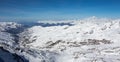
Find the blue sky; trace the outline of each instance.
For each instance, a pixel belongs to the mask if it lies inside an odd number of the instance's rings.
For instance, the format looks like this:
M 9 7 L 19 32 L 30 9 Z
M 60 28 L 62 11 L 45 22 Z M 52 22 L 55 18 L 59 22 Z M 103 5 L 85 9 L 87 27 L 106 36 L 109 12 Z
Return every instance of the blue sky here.
M 0 21 L 9 21 L 13 20 L 20 21 L 29 21 L 27 20 L 31 21 L 44 20 L 53 20 L 70 19 L 78 19 L 92 16 L 103 17 L 110 17 L 108 18 L 120 17 L 120 0 L 0 0 Z

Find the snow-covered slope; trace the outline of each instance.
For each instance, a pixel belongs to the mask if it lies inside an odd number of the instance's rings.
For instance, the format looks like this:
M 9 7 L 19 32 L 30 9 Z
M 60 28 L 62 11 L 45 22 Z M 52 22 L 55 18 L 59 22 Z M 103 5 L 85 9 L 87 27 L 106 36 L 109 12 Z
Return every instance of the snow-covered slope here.
M 20 34 L 20 45 L 21 47 L 25 47 L 31 49 L 33 49 L 38 52 L 38 50 L 41 51 L 45 52 L 48 51 L 53 53 L 57 55 L 48 56 L 46 57 L 52 58 L 53 61 L 50 61 L 50 59 L 47 59 L 49 61 L 46 61 L 46 59 L 43 59 L 46 62 L 116 62 L 120 62 L 120 58 L 119 60 L 120 54 L 120 48 L 119 44 L 120 36 L 120 20 L 116 20 L 102 19 L 98 19 L 94 17 L 95 18 L 90 18 L 78 21 L 72 22 L 75 24 L 72 26 L 65 25 L 63 26 L 54 26 L 46 27 L 38 26 L 34 26 L 25 31 Z M 39 58 L 39 55 L 37 55 L 37 59 L 41 59 Z M 45 58 L 46 56 L 43 55 L 41 56 Z M 39 60 L 38 61 L 35 62 L 39 62 Z M 44 61 L 40 61 L 43 62 L 44 62 Z M 56 57 L 54 58 L 52 57 Z
M 0 31 L 5 31 L 11 29 L 15 29 L 21 26 L 21 24 L 18 24 L 14 22 L 0 22 Z
M 9 31 L 14 30 L 15 33 L 17 31 L 13 29 L 16 29 L 22 25 L 20 24 L 19 24 L 12 22 L 0 22 L 0 45 L 4 45 L 5 44 L 11 46 L 15 46 L 15 42 L 16 44 L 15 39 L 13 35 L 15 35 Z
M 25 59 L 15 53 L 15 49 L 18 47 L 18 43 L 16 42 L 19 42 L 15 39 L 17 39 L 17 35 L 18 31 L 21 26 L 21 24 L 19 24 L 12 22 L 0 22 L 0 62 L 28 62 L 26 61 L 25 60 Z
M 47 21 L 41 23 L 48 24 L 56 24 L 67 23 L 74 24 L 70 26 L 66 24 L 67 25 L 63 25 L 45 26 L 47 27 L 39 26 L 35 26 L 27 28 L 22 32 L 17 33 L 12 33 L 14 32 L 13 30 L 11 34 L 11 29 L 8 28 L 19 28 L 15 26 L 21 26 L 21 24 L 13 23 L 9 24 L 11 25 L 5 25 L 10 23 L 1 24 L 0 35 L 0 46 L 9 51 L 18 55 L 20 55 L 20 57 L 24 57 L 30 62 L 120 62 L 120 48 L 119 44 L 120 30 L 120 20 L 118 19 L 115 20 L 111 19 L 101 18 L 91 17 L 86 19 L 81 20 L 66 22 L 67 21 L 58 22 Z M 7 28 L 5 28 L 9 26 L 11 27 Z M 16 35 L 18 35 L 18 37 L 16 38 Z M 17 40 L 17 42 L 14 40 L 17 39 Z M 12 35 L 14 34 L 14 36 Z M 1 61 L 1 57 L 0 59 Z

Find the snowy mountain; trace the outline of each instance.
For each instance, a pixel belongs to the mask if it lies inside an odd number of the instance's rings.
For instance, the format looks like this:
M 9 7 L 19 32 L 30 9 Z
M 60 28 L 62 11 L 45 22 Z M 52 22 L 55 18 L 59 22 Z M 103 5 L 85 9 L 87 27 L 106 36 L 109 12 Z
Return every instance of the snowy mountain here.
M 50 24 L 54 24 L 69 23 L 74 25 L 70 25 L 72 26 L 66 24 L 64 25 L 56 25 L 46 26 L 36 25 L 25 29 L 18 33 L 13 34 L 18 36 L 17 41 L 13 40 L 16 36 L 12 36 L 13 33 L 11 33 L 7 31 L 1 31 L 4 30 L 7 28 L 1 30 L 0 38 L 1 46 L 2 47 L 6 50 L 12 53 L 14 53 L 23 58 L 25 60 L 23 61 L 27 60 L 30 62 L 120 62 L 120 48 L 119 44 L 120 36 L 120 20 L 118 19 L 115 20 L 111 19 L 101 18 L 91 17 L 86 19 L 74 21 L 65 22 L 67 21 L 57 22 L 51 21 L 42 21 L 38 23 Z M 21 24 L 17 24 L 18 25 L 13 24 L 9 25 L 19 26 L 20 28 Z M 5 46 L 6 43 L 9 46 Z M 15 28 L 17 27 L 13 27 L 11 28 Z M 1 39 L 5 39 L 3 40 L 1 40 Z M 5 24 L 4 26 L 6 26 Z
M 19 24 L 12 22 L 0 22 L 0 62 L 28 62 L 26 61 L 25 60 L 25 59 L 15 53 L 14 49 L 18 47 L 17 33 L 21 31 L 17 31 L 20 30 L 18 29 L 22 27 L 21 24 Z
M 47 51 L 45 50 L 53 52 L 58 53 L 57 58 L 56 55 L 54 56 L 58 59 L 54 59 L 54 62 L 96 62 L 119 62 L 119 55 L 120 51 L 119 50 L 120 45 L 119 47 L 120 27 L 120 22 L 115 20 L 110 21 L 106 19 L 97 19 L 90 18 L 88 22 L 88 19 L 79 21 L 75 21 L 76 24 L 72 26 L 64 25 L 66 26 L 54 26 L 48 27 L 34 26 L 30 28 L 26 31 L 20 34 L 25 36 L 21 39 L 25 38 L 27 39 L 22 40 L 21 45 L 21 46 L 23 45 L 32 49 L 40 50 Z M 29 35 L 27 35 L 25 34 L 29 32 Z M 107 21 L 102 21 L 102 20 L 106 20 Z M 92 20 L 94 21 L 89 21 Z M 28 42 L 25 41 L 27 40 Z M 101 22 L 99 21 L 101 20 Z

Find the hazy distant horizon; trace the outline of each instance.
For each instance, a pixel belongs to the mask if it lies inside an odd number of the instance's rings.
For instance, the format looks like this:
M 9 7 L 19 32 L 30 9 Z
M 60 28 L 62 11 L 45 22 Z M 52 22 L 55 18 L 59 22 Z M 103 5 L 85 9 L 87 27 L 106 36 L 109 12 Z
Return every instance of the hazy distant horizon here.
M 94 17 L 94 16 L 90 16 L 90 17 L 77 18 L 69 19 L 15 19 L 11 20 L 13 19 L 5 20 L 1 20 L 0 18 L 0 22 L 11 22 L 24 23 L 24 22 L 27 23 L 37 23 L 39 21 L 69 21 L 73 20 L 76 21 L 85 19 L 89 18 Z M 116 19 L 120 19 L 120 17 L 98 17 L 96 15 L 95 17 L 99 19 L 103 18 L 110 19 L 114 19 L 112 20 Z

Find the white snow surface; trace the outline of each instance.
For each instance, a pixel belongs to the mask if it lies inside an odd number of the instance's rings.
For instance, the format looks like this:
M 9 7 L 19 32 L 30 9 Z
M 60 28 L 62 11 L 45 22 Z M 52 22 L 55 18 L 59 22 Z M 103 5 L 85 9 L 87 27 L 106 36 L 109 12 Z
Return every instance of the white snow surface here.
M 32 33 L 30 33 L 31 36 L 29 40 L 33 41 L 31 40 L 36 39 L 35 42 L 28 44 L 33 46 L 35 47 L 39 47 L 37 46 L 41 47 L 46 46 L 46 42 L 50 41 L 55 42 L 58 40 L 61 40 L 67 42 L 80 42 L 86 39 L 96 39 L 100 40 L 105 39 L 110 40 L 116 42 L 118 42 L 120 39 L 119 40 L 120 32 L 120 22 L 118 21 L 102 22 L 98 23 L 97 21 L 95 22 L 87 22 L 81 21 L 83 22 L 77 22 L 77 24 L 73 26 L 66 26 L 68 25 L 62 26 L 57 26 L 47 27 L 35 26 L 27 30 Z
M 15 29 L 20 26 L 22 25 L 14 22 L 0 22 L 0 45 L 1 45 L 5 44 L 10 46 L 14 46 L 15 44 L 14 38 L 11 33 L 8 33 L 7 30 L 11 29 Z
M 14 22 L 0 22 L 0 31 L 6 31 L 4 30 L 12 28 L 16 28 L 22 25 Z
M 120 40 L 120 19 L 109 19 L 103 18 L 89 17 L 91 18 L 69 22 L 75 25 L 71 26 L 67 25 L 59 26 L 52 26 L 46 27 L 38 26 L 34 26 L 27 29 L 21 33 L 19 35 L 19 45 L 17 50 L 14 48 L 13 51 L 15 53 L 23 56 L 31 62 L 120 62 Z M 13 38 L 10 33 L 4 32 L 4 31 L 3 27 L 0 32 L 0 39 L 5 39 L 5 41 L 0 40 L 1 44 L 2 42 L 9 45 L 14 46 L 14 42 Z M 52 22 L 47 21 L 43 23 L 50 23 Z M 59 22 L 59 23 L 63 23 L 64 21 L 63 22 Z M 13 28 L 15 26 L 14 24 Z M 58 22 L 53 22 L 56 23 Z M 69 23 L 68 21 L 67 23 Z M 6 26 L 5 24 L 4 26 Z M 6 38 L 3 38 L 4 37 Z M 6 41 L 7 40 L 9 41 Z
M 65 25 L 63 26 L 54 26 L 46 27 L 38 26 L 34 26 L 30 28 L 22 33 L 20 34 L 24 36 L 24 38 L 27 38 L 28 42 L 24 41 L 26 40 L 21 40 L 21 47 L 23 47 L 23 42 L 25 47 L 30 47 L 28 48 L 42 51 L 47 51 L 52 52 L 57 54 L 50 57 L 56 57 L 52 60 L 54 61 L 50 61 L 50 59 L 47 61 L 45 62 L 120 62 L 120 37 L 120 21 L 119 19 L 115 20 L 103 18 L 101 19 L 96 18 L 96 17 L 86 19 L 72 22 L 75 24 L 72 26 Z M 23 35 L 27 33 L 28 31 L 29 33 L 29 35 Z M 37 61 L 34 62 L 40 62 L 39 60 Z M 46 56 L 42 55 L 44 56 L 42 57 L 46 57 Z M 30 62 L 35 61 L 33 60 Z M 22 36 L 21 38 L 23 39 Z M 36 58 L 38 59 L 40 58 Z

